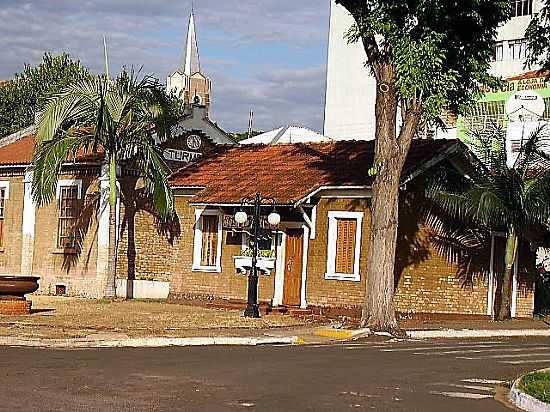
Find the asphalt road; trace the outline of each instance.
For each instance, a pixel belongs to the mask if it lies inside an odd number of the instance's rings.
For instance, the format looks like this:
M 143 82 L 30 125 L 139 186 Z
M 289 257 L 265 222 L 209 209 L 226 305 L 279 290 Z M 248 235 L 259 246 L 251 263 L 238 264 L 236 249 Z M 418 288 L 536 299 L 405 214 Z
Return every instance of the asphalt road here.
M 111 349 L 76 351 L 63 351 L 15 348 L 0 348 L 0 410 L 5 411 L 362 411 L 367 410 L 390 411 L 458 411 L 477 412 L 507 411 L 506 407 L 493 399 L 496 381 L 507 381 L 526 371 L 550 366 L 550 339 L 492 339 L 471 341 L 391 342 L 365 342 L 324 346 L 207 347 L 152 349 Z

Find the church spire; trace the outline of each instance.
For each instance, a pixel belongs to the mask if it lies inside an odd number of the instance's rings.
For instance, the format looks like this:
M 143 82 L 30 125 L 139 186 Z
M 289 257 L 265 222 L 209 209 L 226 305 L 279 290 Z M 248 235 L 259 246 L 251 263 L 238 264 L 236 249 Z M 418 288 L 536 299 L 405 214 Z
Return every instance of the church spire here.
M 198 47 L 195 24 L 194 7 L 193 8 L 190 15 L 189 22 L 186 47 L 181 69 L 186 76 L 191 76 L 193 74 L 201 71 L 199 54 Z

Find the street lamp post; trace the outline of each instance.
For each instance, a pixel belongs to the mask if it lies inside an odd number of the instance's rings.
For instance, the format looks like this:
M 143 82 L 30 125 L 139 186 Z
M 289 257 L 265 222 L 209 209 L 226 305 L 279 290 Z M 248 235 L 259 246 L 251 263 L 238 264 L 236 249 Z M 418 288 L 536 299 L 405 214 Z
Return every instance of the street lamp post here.
M 263 197 L 260 193 L 256 193 L 255 197 L 246 197 L 241 200 L 241 208 L 247 205 L 253 206 L 252 227 L 253 245 L 252 266 L 248 278 L 248 289 L 247 306 L 243 316 L 247 317 L 258 318 L 260 317 L 258 302 L 258 271 L 257 267 L 258 249 L 261 222 L 260 221 L 262 206 L 272 206 L 273 210 L 268 217 L 268 223 L 273 226 L 277 226 L 280 222 L 280 215 L 274 211 L 275 203 L 275 199 L 271 198 Z M 235 215 L 235 221 L 243 226 L 248 220 L 248 216 L 245 211 L 240 210 Z

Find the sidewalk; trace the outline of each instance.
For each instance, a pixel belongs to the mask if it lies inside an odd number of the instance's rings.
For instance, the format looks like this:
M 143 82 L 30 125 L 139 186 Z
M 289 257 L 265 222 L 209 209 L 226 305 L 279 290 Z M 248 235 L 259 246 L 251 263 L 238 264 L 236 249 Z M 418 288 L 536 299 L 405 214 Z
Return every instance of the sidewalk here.
M 105 301 L 71 298 L 39 296 L 32 296 L 33 312 L 30 316 L 0 316 L 0 337 L 8 337 L 24 339 L 82 339 L 94 334 L 113 334 L 138 339 L 152 336 L 167 338 L 210 337 L 228 336 L 245 337 L 257 336 L 268 330 L 290 329 L 306 325 L 306 321 L 288 316 L 266 315 L 259 319 L 250 319 L 243 316 L 243 310 L 206 308 L 164 303 L 166 302 L 126 300 Z
M 368 329 L 355 329 L 343 327 L 333 327 L 283 315 L 265 315 L 260 319 L 244 318 L 241 310 L 207 308 L 146 301 L 103 301 L 69 298 L 33 296 L 33 315 L 18 317 L 0 315 L 0 346 L 16 346 L 62 348 L 141 347 L 225 345 L 298 344 L 320 344 L 367 338 L 375 340 L 388 339 L 389 335 L 381 334 L 373 336 Z M 494 322 L 486 320 L 438 321 L 407 320 L 399 323 L 411 339 L 508 337 L 513 336 L 550 336 L 550 326 L 541 321 L 529 320 L 517 320 L 505 322 Z

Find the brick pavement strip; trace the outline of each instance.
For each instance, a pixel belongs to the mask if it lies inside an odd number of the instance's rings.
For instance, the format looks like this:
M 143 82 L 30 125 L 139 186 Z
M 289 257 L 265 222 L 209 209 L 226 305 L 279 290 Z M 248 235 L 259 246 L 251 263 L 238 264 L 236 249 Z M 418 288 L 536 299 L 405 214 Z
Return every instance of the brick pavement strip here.
M 28 316 L 0 316 L 0 337 L 47 339 L 81 339 L 94 334 L 118 334 L 130 339 L 150 337 L 169 338 L 230 336 L 235 337 L 247 337 L 260 335 L 265 331 L 283 330 L 304 325 L 304 321 L 289 316 L 273 315 L 264 316 L 260 319 L 244 318 L 240 310 L 215 309 L 169 304 L 162 302 L 124 301 L 102 301 L 82 299 L 38 296 L 32 296 L 33 306 L 33 314 Z

